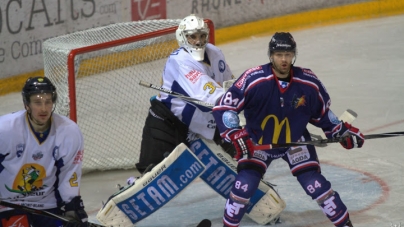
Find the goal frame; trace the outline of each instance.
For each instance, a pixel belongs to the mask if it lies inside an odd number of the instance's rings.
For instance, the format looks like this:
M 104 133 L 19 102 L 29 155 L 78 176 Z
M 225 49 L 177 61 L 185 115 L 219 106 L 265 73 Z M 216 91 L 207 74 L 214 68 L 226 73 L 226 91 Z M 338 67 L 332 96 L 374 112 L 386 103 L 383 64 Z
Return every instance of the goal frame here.
M 75 64 L 74 65 L 75 57 L 78 55 L 104 49 L 134 42 L 169 34 L 174 33 L 179 26 L 174 26 L 169 28 L 147 33 L 126 38 L 124 38 L 107 42 L 74 49 L 69 52 L 67 61 L 68 73 L 69 100 L 70 99 L 69 105 L 70 109 L 69 114 L 69 118 L 75 122 L 77 122 L 76 85 Z M 204 19 L 204 22 L 207 23 L 209 30 L 209 43 L 215 44 L 215 33 L 213 21 L 209 19 Z

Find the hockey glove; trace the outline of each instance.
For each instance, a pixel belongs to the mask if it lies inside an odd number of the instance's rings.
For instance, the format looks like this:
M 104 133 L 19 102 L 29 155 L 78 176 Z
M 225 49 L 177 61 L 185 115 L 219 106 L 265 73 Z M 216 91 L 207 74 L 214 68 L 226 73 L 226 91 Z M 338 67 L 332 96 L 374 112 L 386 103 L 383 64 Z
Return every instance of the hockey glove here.
M 65 226 L 67 227 L 88 227 L 88 216 L 84 209 L 83 200 L 82 202 L 81 196 L 75 196 L 69 203 L 65 204 L 64 209 L 64 216 L 68 219 L 72 221 L 73 222 Z
M 237 151 L 236 150 L 233 144 L 234 143 L 226 142 L 225 141 L 219 145 L 221 146 L 221 147 L 223 151 L 224 151 L 232 157 L 235 157 Z
M 342 122 L 341 124 L 341 128 L 340 132 L 342 133 L 340 144 L 345 148 L 347 149 L 358 148 L 362 147 L 364 143 L 364 135 L 360 132 L 358 128 L 353 127 L 351 124 Z
M 224 151 L 228 154 L 233 158 L 236 154 L 236 152 L 235 148 L 232 143 L 225 141 L 220 135 L 218 128 L 216 128 L 213 140 L 216 144 L 216 145 L 220 145 L 223 151 Z
M 242 129 L 230 135 L 230 137 L 234 146 L 236 150 L 236 153 L 234 157 L 237 161 L 242 158 L 249 158 L 253 157 L 254 153 L 254 146 L 250 138 L 248 132 L 244 129 Z

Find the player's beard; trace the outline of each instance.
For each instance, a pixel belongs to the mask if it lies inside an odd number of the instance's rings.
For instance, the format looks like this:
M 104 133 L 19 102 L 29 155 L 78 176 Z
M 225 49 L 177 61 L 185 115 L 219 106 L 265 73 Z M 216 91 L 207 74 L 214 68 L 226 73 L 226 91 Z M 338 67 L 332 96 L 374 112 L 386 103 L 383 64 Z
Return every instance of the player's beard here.
M 291 67 L 291 64 L 287 63 L 284 63 L 278 64 L 274 62 L 273 63 L 273 67 L 274 69 L 279 75 L 276 76 L 280 78 L 284 78 L 288 77 Z
M 37 115 L 39 116 L 33 116 L 33 114 L 31 113 L 29 113 L 29 116 L 31 123 L 33 126 L 35 130 L 42 130 L 46 129 L 49 123 L 50 123 L 50 119 L 51 115 L 48 113 L 41 113 Z

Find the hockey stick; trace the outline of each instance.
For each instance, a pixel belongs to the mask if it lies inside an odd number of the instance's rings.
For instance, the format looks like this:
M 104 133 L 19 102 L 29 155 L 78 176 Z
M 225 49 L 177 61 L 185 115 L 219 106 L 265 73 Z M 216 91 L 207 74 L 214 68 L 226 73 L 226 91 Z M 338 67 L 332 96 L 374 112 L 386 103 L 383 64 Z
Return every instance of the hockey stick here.
M 209 103 L 193 98 L 189 97 L 179 93 L 158 86 L 144 81 L 140 81 L 139 84 L 140 85 L 146 87 L 147 87 L 169 94 L 173 96 L 184 100 L 185 101 L 189 102 L 202 106 L 209 108 L 213 108 L 214 106 L 214 104 Z
M 73 223 L 77 224 L 77 223 L 67 219 L 64 217 L 60 215 L 54 214 L 50 212 L 44 210 L 40 210 L 17 204 L 11 203 L 1 200 L 0 201 L 0 205 L 16 209 L 21 210 L 37 215 L 39 215 L 51 218 L 60 220 L 64 222 L 65 223 Z M 104 225 L 96 224 L 97 223 L 88 222 L 89 225 L 87 226 L 92 227 L 105 227 Z
M 157 90 L 171 95 L 175 97 L 183 99 L 183 100 L 209 108 L 213 108 L 214 104 L 204 102 L 200 100 L 186 96 L 185 96 L 181 94 L 150 83 L 143 81 L 139 81 L 139 85 Z M 357 113 L 350 109 L 348 109 L 338 118 L 341 120 L 345 122 L 351 123 L 356 119 L 357 115 Z M 320 142 L 325 140 L 327 139 L 320 139 L 325 137 L 320 135 L 316 135 L 312 134 L 311 136 L 317 139 L 314 141 L 309 141 L 312 142 L 318 142 L 315 144 L 311 144 L 313 145 L 322 147 L 327 146 L 327 142 Z M 278 146 L 280 144 L 276 144 L 277 145 L 276 147 L 281 147 L 300 146 L 298 145 L 291 145 L 293 144 L 282 146 Z M 267 146 L 265 145 L 259 145 L 256 149 L 260 149 L 258 147 L 263 146 Z M 299 144 L 302 145 L 309 145 L 307 144 Z M 275 146 L 275 144 L 274 144 L 271 146 Z M 260 148 L 263 149 L 265 148 Z M 269 149 L 271 148 L 266 148 Z
M 331 143 L 336 143 L 341 142 L 343 138 L 333 138 L 331 139 L 326 139 L 316 140 L 310 141 L 296 142 L 281 144 L 274 144 L 258 145 L 253 148 L 256 150 L 268 150 L 274 148 L 281 148 L 286 147 L 308 145 L 320 146 L 324 144 Z M 400 131 L 402 132 L 391 132 L 376 134 L 364 135 L 365 140 L 370 139 L 384 138 L 391 137 L 404 136 L 404 131 Z
M 350 109 L 347 109 L 339 118 L 339 120 L 343 120 L 341 121 L 346 122 L 350 124 L 356 119 L 358 115 L 357 114 L 357 113 Z

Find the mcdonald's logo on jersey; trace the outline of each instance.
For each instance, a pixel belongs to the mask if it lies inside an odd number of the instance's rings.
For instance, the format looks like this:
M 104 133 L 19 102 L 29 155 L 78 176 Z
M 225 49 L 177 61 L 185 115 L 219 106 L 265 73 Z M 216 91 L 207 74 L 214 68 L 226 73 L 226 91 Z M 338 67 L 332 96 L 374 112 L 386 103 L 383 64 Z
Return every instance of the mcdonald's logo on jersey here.
M 277 144 L 283 128 L 285 127 L 285 141 L 286 143 L 290 143 L 291 141 L 291 131 L 289 121 L 287 117 L 280 121 L 279 120 L 275 115 L 272 114 L 265 117 L 261 124 L 261 128 L 264 132 L 268 124 L 268 121 L 272 119 L 274 123 L 273 126 L 274 127 L 273 132 L 272 142 L 273 144 Z M 258 143 L 261 144 L 262 144 L 263 140 L 263 136 L 259 139 Z

